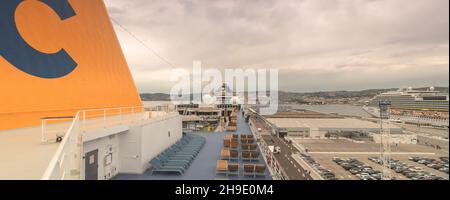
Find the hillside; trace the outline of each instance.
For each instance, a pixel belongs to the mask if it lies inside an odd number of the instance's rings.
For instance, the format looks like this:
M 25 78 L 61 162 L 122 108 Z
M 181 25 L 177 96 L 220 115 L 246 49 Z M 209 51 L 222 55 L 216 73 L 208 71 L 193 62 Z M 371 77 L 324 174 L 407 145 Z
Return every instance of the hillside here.
M 362 99 L 368 99 L 373 97 L 381 93 L 394 90 L 398 88 L 391 88 L 387 89 L 370 89 L 358 91 L 324 91 L 303 93 L 295 92 L 289 92 L 279 91 L 279 101 L 282 102 L 310 103 L 310 99 L 351 99 L 348 101 L 356 101 Z M 142 101 L 170 101 L 170 95 L 163 93 L 143 93 L 140 94 Z M 449 92 L 449 87 L 436 87 L 435 89 L 442 92 L 447 93 Z M 423 87 L 421 88 L 413 88 L 420 90 L 425 90 L 429 87 Z

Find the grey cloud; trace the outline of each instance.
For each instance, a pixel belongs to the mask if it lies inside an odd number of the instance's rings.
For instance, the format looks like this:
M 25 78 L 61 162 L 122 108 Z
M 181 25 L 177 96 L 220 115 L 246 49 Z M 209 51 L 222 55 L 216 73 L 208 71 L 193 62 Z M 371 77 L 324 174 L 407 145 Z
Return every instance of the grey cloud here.
M 204 67 L 223 68 L 227 67 L 278 68 L 280 72 L 280 89 L 299 91 L 308 91 L 313 88 L 317 90 L 328 90 L 332 88 L 352 89 L 363 86 L 369 88 L 403 86 L 411 82 L 436 84 L 448 83 L 448 71 L 449 35 L 449 0 L 283 0 L 217 0 L 213 1 L 207 0 L 105 0 L 112 17 L 164 57 L 179 67 L 189 68 L 194 60 L 202 60 Z M 149 52 L 120 28 L 115 28 L 132 71 L 135 76 L 140 90 L 145 91 L 166 92 L 172 83 L 168 81 L 154 80 L 155 70 L 170 68 Z M 379 73 L 388 72 L 390 79 L 380 83 Z M 420 67 L 436 69 L 425 74 Z M 368 84 L 354 84 L 358 79 L 365 80 Z M 310 87 L 298 87 L 298 85 L 315 85 Z M 148 74 L 148 78 L 143 78 L 143 74 Z M 424 78 L 431 79 L 427 83 Z

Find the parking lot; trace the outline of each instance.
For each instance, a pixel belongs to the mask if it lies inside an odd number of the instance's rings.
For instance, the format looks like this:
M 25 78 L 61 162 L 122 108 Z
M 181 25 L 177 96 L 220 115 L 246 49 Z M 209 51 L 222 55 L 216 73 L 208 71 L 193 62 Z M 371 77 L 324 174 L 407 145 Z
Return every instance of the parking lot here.
M 348 140 L 342 139 L 296 139 L 295 142 L 296 142 L 304 147 L 310 152 L 328 152 L 332 153 L 335 152 L 339 153 L 346 152 L 360 152 L 364 153 L 369 152 L 380 152 L 380 144 L 374 143 L 373 142 L 357 143 Z M 394 143 L 391 147 L 391 152 L 394 153 L 428 154 L 429 155 L 433 154 L 440 155 L 445 155 L 446 153 L 426 146 L 410 144 L 401 144 L 395 145 Z
M 358 178 L 345 170 L 340 166 L 333 162 L 333 157 L 335 156 L 314 156 L 317 162 L 319 163 L 326 168 L 333 172 L 338 180 L 358 180 Z
M 442 161 L 440 159 L 430 158 L 419 156 L 410 156 L 407 160 L 403 159 L 396 159 L 395 157 L 390 159 L 390 168 L 396 173 L 401 174 L 409 179 L 416 180 L 439 180 L 448 179 L 448 156 L 446 162 Z M 383 162 L 379 157 L 375 156 L 376 157 L 369 157 L 369 160 L 382 166 Z M 425 167 L 420 166 L 417 164 L 423 164 Z
M 363 163 L 364 167 L 365 166 L 371 167 L 374 171 L 382 171 L 382 166 L 372 162 L 368 160 L 369 155 L 354 155 L 350 154 L 346 155 L 325 155 L 322 154 L 318 155 L 313 155 L 313 156 L 316 160 L 316 161 L 326 168 L 335 173 L 337 179 L 346 180 L 360 180 L 360 178 L 350 172 L 351 171 L 346 170 L 341 166 L 332 160 L 337 157 L 341 159 L 351 159 L 349 158 L 355 159 Z M 408 179 L 404 176 L 400 174 L 395 174 L 395 172 L 391 171 L 392 176 L 396 178 L 394 179 L 401 180 L 406 180 Z
M 342 139 L 296 139 L 297 144 L 301 144 L 303 148 L 308 149 L 308 154 L 322 167 L 328 170 L 335 175 L 336 179 L 353 180 L 374 180 L 378 179 L 383 167 L 382 165 L 369 159 L 372 157 L 379 157 L 380 144 L 372 143 L 356 143 Z M 391 176 L 398 180 L 405 180 L 412 179 L 416 180 L 437 179 L 448 179 L 449 175 L 445 171 L 446 166 L 444 162 L 439 162 L 441 157 L 449 157 L 446 153 L 429 147 L 418 145 L 403 145 L 391 145 L 392 153 L 391 158 L 397 162 L 399 169 L 397 169 L 398 173 L 393 169 L 390 170 Z M 347 166 L 344 168 L 334 161 L 337 157 L 345 162 L 353 164 L 351 167 Z M 405 170 L 410 170 L 411 172 L 400 173 L 400 167 L 405 167 Z M 421 159 L 425 159 L 429 161 L 423 164 L 417 163 Z M 416 162 L 411 160 L 411 156 L 420 158 Z M 354 168 L 351 173 L 351 168 Z
M 449 165 L 448 156 L 446 157 L 433 158 L 420 156 L 416 156 L 414 157 L 410 157 L 404 162 L 408 163 L 413 164 L 415 165 L 420 164 L 423 169 L 439 176 L 443 177 L 447 179 L 449 178 Z

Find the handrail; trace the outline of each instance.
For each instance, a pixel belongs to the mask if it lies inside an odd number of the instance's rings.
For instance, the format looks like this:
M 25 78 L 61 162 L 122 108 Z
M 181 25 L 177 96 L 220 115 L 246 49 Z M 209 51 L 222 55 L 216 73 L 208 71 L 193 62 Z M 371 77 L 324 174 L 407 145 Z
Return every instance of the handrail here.
M 67 120 L 71 119 L 72 123 L 75 117 L 73 116 L 67 116 L 63 117 L 45 117 L 41 118 L 41 141 L 43 142 L 47 142 L 49 141 L 46 136 L 46 133 L 57 133 L 66 132 L 66 129 L 61 130 L 57 130 L 49 131 L 47 129 L 47 123 L 50 121 L 69 121 Z
M 63 139 L 57 149 L 48 166 L 41 179 L 42 180 L 48 180 L 52 179 L 52 175 L 55 169 L 58 165 L 57 165 L 65 147 L 69 139 L 70 134 L 74 128 L 76 124 L 76 121 L 79 120 L 79 116 L 81 112 L 82 111 L 78 111 L 75 117 L 73 122 L 66 133 L 65 137 L 63 137 Z
M 170 105 L 166 105 L 162 106 L 135 106 L 127 107 L 107 108 L 83 110 L 78 111 L 66 132 L 61 142 L 51 160 L 41 179 L 41 180 L 62 179 L 72 179 L 75 177 L 71 177 L 73 170 L 78 170 L 78 176 L 82 167 L 82 155 L 83 151 L 82 134 L 87 128 L 86 123 L 87 119 L 94 119 L 87 115 L 91 112 L 103 112 L 99 116 L 103 117 L 103 122 L 107 122 L 107 117 L 114 116 L 122 117 L 126 114 L 132 114 L 143 113 L 147 111 L 164 111 L 168 113 L 175 110 L 170 109 Z M 118 113 L 107 115 L 107 111 L 118 111 Z M 144 120 L 143 116 L 137 119 Z M 79 176 L 74 179 L 82 179 Z M 131 110 L 131 113 L 126 111 Z M 135 117 L 130 119 L 135 120 Z

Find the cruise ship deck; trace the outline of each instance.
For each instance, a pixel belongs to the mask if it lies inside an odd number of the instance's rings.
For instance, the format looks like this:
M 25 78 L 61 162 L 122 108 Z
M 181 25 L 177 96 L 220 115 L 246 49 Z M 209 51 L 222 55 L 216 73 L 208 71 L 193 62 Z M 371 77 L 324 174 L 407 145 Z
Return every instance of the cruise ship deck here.
M 2 151 L 0 151 L 0 179 L 40 179 L 48 166 L 60 143 L 42 143 L 41 140 L 40 127 L 18 129 L 10 131 L 0 131 L 0 146 L 2 147 Z
M 9 179 L 32 180 L 41 179 L 48 168 L 55 155 L 62 144 L 54 141 L 54 132 L 58 132 L 63 135 L 67 132 L 71 125 L 73 119 L 68 119 L 58 123 L 49 124 L 45 126 L 45 136 L 43 137 L 42 131 L 43 127 L 39 126 L 10 130 L 0 131 L 0 145 L 3 149 L 0 153 L 0 180 Z M 126 114 L 118 116 L 109 116 L 90 119 L 86 120 L 84 131 L 84 140 L 96 139 L 98 130 L 103 130 L 107 132 L 122 132 L 130 128 L 130 126 L 137 123 L 141 124 L 163 119 L 175 115 L 174 113 L 157 112 L 153 112 L 152 116 L 143 119 L 144 111 L 131 114 Z M 49 141 L 42 140 L 47 138 Z
M 143 174 L 120 174 L 113 178 L 116 180 L 256 180 L 270 180 L 271 178 L 268 170 L 266 168 L 265 176 L 254 177 L 250 176 L 243 176 L 241 168 L 239 175 L 230 176 L 222 175 L 216 175 L 216 163 L 220 158 L 220 152 L 223 147 L 223 142 L 225 135 L 229 133 L 238 134 L 251 134 L 250 128 L 241 115 L 238 115 L 237 128 L 237 132 L 204 132 L 194 133 L 206 137 L 206 143 L 187 171 L 182 175 L 178 175 L 158 173 L 152 174 L 150 169 Z M 261 164 L 265 162 L 261 155 L 259 162 L 251 162 L 255 164 L 257 163 Z M 243 161 L 239 160 L 240 165 L 244 163 Z

